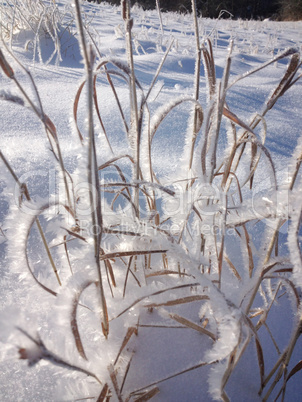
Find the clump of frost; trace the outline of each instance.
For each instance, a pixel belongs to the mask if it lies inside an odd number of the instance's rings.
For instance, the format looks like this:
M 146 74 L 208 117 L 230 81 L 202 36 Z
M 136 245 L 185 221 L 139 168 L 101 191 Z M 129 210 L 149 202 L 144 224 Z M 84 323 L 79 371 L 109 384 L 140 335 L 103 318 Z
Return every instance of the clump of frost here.
M 221 381 L 226 370 L 227 370 L 228 362 L 227 360 L 225 361 L 220 361 L 214 364 L 210 369 L 209 377 L 208 380 L 209 388 L 209 392 L 213 400 L 222 400 L 222 385 Z
M 234 349 L 238 343 L 241 330 L 240 328 L 238 315 L 239 313 L 234 310 L 231 314 L 228 314 L 218 318 L 219 314 L 216 315 L 216 319 L 218 320 L 218 330 L 219 336 L 212 349 L 207 352 L 205 358 L 208 361 L 222 360 L 228 357 Z

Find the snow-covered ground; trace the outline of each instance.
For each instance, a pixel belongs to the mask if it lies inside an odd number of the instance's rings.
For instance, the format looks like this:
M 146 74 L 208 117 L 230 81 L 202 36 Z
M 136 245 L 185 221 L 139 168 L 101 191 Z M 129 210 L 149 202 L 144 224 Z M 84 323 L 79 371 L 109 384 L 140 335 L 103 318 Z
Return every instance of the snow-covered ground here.
M 104 384 L 111 381 L 107 368 L 115 359 L 128 328 L 139 324 L 137 336 L 132 336 L 119 361 L 118 381 L 121 386 L 127 364 L 131 361 L 122 392 L 124 399 L 133 391 L 155 383 L 160 391 L 152 401 L 213 401 L 224 363 L 221 356 L 239 336 L 247 338 L 246 328 L 235 325 L 243 294 L 248 288 L 248 279 L 240 270 L 244 284 L 241 288 L 230 274 L 225 274 L 223 292 L 217 291 L 216 305 L 205 311 L 206 316 L 215 308 L 210 328 L 215 329 L 215 320 L 222 319 L 216 329 L 219 338 L 214 348 L 212 339 L 169 318 L 170 308 L 134 307 L 114 321 L 116 316 L 138 299 L 162 290 L 165 284 L 160 278 L 146 289 L 137 286 L 131 275 L 125 301 L 121 298 L 127 265 L 118 262 L 116 298 L 111 299 L 107 285 L 110 330 L 109 343 L 103 338 L 98 317 L 92 318 L 94 289 L 82 295 L 81 304 L 89 308 L 82 308 L 80 329 L 83 345 L 87 345 L 88 363 L 78 355 L 68 325 L 68 315 L 74 293 L 85 280 L 82 268 L 87 265 L 90 280 L 93 260 L 81 261 L 81 254 L 88 257 L 90 244 L 82 246 L 78 237 L 71 258 L 75 275 L 71 278 L 64 248 L 56 257 L 65 291 L 60 292 L 54 276 L 50 271 L 45 253 L 38 246 L 38 233 L 30 234 L 29 254 L 33 269 L 41 281 L 60 294 L 56 301 L 33 282 L 25 263 L 23 225 L 30 224 L 30 218 L 18 217 L 18 190 L 4 164 L 0 160 L 0 302 L 0 401 L 50 401 L 97 400 L 102 388 L 95 379 L 43 360 L 31 367 L 23 360 L 18 360 L 17 348 L 32 344 L 15 326 L 21 327 L 35 338 L 39 335 L 49 350 L 71 363 L 94 373 Z M 86 159 L 73 120 L 74 98 L 85 77 L 84 67 L 77 39 L 75 22 L 71 20 L 71 33 L 63 35 L 60 51 L 62 60 L 58 62 L 51 38 L 45 37 L 37 44 L 30 31 L 15 32 L 12 41 L 12 51 L 30 71 L 38 89 L 44 110 L 56 127 L 66 168 L 75 178 Z M 172 46 L 149 98 L 150 116 L 161 114 L 158 110 L 178 97 L 194 96 L 195 45 L 193 16 L 170 13 L 162 14 L 163 33 L 156 10 L 146 12 L 135 6 L 132 10 L 135 73 L 145 95 L 167 48 Z M 302 51 L 302 22 L 293 22 L 212 20 L 199 18 L 200 42 L 212 41 L 217 79 L 222 79 L 229 46 L 233 42 L 230 83 L 238 77 L 292 48 Z M 30 109 L 2 100 L 0 104 L 0 149 L 21 181 L 27 183 L 32 199 L 38 206 L 59 196 L 57 184 L 59 174 L 43 126 Z M 301 135 L 301 82 L 297 81 L 265 117 L 266 133 L 265 145 L 274 163 L 278 180 L 287 179 L 292 154 Z M 151 152 L 154 172 L 164 186 L 170 186 L 185 164 L 183 157 L 191 105 L 184 103 L 167 117 L 154 136 Z M 228 91 L 226 101 L 229 109 L 248 125 L 256 112 L 261 112 L 266 101 L 285 73 L 289 58 L 284 58 L 237 83 Z M 102 57 L 127 63 L 125 44 L 125 28 L 120 9 L 103 2 L 99 5 L 88 3 L 83 4 L 84 19 Z M 97 78 L 99 107 L 111 149 L 99 123 L 95 129 L 99 166 L 118 155 L 132 154 L 122 120 L 105 73 Z M 296 319 L 292 312 L 292 300 L 280 290 L 276 304 L 266 322 L 273 334 L 277 348 L 264 325 L 259 331 L 267 375 L 288 342 Z M 230 378 L 225 390 L 232 401 L 259 401 L 260 376 L 255 342 L 251 341 Z M 198 285 L 216 291 L 210 276 L 196 273 L 194 279 L 175 278 L 174 287 L 192 283 L 191 293 L 166 292 L 154 298 L 144 299 L 145 305 L 199 294 Z M 261 159 L 254 180 L 254 194 L 265 194 L 272 181 L 266 160 Z M 200 325 L 204 300 L 197 300 L 189 304 L 178 305 L 177 313 Z M 48 240 L 54 243 L 52 231 L 63 232 L 67 221 L 54 214 L 41 218 L 43 227 L 47 227 Z M 285 401 L 299 400 L 301 393 L 301 370 L 289 380 Z M 115 87 L 129 121 L 129 91 L 123 79 L 115 76 Z M 199 101 L 204 111 L 208 110 L 209 103 L 205 68 L 202 62 L 201 68 Z M 107 234 L 103 238 L 105 252 L 129 249 L 129 244 L 122 237 L 115 241 Z M 255 219 L 253 230 L 253 254 L 261 250 L 264 225 Z M 12 58 L 8 57 L 22 85 L 34 97 L 29 77 Z M 78 116 L 79 128 L 85 133 L 88 118 L 84 92 L 79 101 Z M 0 79 L 0 93 L 3 98 L 8 93 L 20 96 L 13 83 L 2 73 Z M 146 249 L 164 249 L 168 241 L 163 237 L 149 239 L 147 232 L 144 239 Z M 197 253 L 187 241 L 183 249 L 190 249 L 183 257 L 189 273 Z M 289 370 L 301 360 L 302 346 L 300 338 L 295 347 Z M 287 226 L 280 229 L 280 253 L 287 253 Z M 224 121 L 218 146 L 222 153 L 226 147 L 228 127 Z M 168 210 L 175 207 L 163 197 L 159 208 Z M 125 175 L 131 175 L 131 166 L 125 161 L 120 164 Z M 103 180 L 116 180 L 116 170 L 104 174 Z M 132 241 L 133 251 L 145 246 L 134 237 Z M 236 266 L 240 265 L 240 255 L 227 255 Z M 269 287 L 264 287 L 262 298 L 269 304 Z M 264 215 L 263 206 L 254 205 L 258 218 Z M 153 257 L 154 271 L 162 262 L 160 257 Z M 232 246 L 231 236 L 227 241 L 228 250 L 242 251 Z M 65 7 L 65 16 L 73 15 L 73 6 Z M 62 12 L 68 1 L 56 1 Z M 171 246 L 171 266 L 175 268 L 176 264 Z M 201 365 L 205 360 L 221 362 L 211 365 Z M 223 305 L 223 295 L 227 295 L 229 305 Z M 108 222 L 112 223 L 116 216 L 108 216 Z M 259 129 L 259 137 L 263 136 L 263 130 Z M 114 393 L 111 400 L 118 400 Z

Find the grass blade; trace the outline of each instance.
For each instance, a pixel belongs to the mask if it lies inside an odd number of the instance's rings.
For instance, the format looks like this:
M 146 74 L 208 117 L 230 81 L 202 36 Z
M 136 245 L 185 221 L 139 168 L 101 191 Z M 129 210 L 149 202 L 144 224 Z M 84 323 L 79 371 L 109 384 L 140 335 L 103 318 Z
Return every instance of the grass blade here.
M 154 397 L 156 395 L 160 393 L 160 391 L 158 387 L 155 387 L 149 391 L 145 392 L 142 396 L 139 397 L 134 400 L 136 402 L 144 402 L 148 401 Z
M 109 374 L 115 391 L 117 399 L 119 402 L 123 402 L 123 400 L 118 383 L 115 370 L 113 366 L 111 364 L 108 368 Z
M 74 338 L 77 349 L 80 355 L 83 359 L 88 360 L 84 350 L 80 335 L 78 328 L 77 319 L 77 309 L 79 304 L 79 300 L 84 290 L 88 288 L 91 284 L 96 283 L 93 281 L 86 281 L 81 287 L 77 293 L 76 293 L 72 302 L 71 320 L 70 322 L 71 326 L 71 330 Z
M 158 303 L 153 303 L 144 305 L 144 307 L 150 308 L 154 308 L 164 306 L 172 306 L 189 303 L 197 301 L 205 300 L 209 300 L 209 297 L 205 295 L 194 295 L 196 296 L 191 296 L 180 298 L 181 299 L 170 300 L 166 302 Z
M 103 386 L 103 387 L 101 392 L 97 400 L 97 402 L 104 402 L 109 390 L 109 387 L 107 383 Z
M 187 319 L 178 315 L 179 314 L 168 313 L 168 316 L 172 319 L 184 325 L 201 333 L 202 334 L 209 336 L 214 342 L 217 340 L 216 336 L 211 332 L 202 327 Z
M 114 364 L 115 366 L 122 352 L 128 343 L 133 334 L 138 335 L 138 332 L 137 327 L 129 327 L 123 341 L 116 358 Z

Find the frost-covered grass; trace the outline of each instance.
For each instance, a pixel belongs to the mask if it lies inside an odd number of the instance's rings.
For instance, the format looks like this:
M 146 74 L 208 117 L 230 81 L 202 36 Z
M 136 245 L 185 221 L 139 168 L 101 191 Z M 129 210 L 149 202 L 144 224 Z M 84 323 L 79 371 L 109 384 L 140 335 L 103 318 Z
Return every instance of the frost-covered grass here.
M 10 48 L 3 42 L 0 58 L 4 88 L 0 93 L 8 111 L 25 109 L 26 124 L 34 126 L 37 118 L 44 131 L 52 158 L 36 167 L 21 150 L 21 164 L 34 166 L 25 170 L 0 150 L 3 205 L 7 209 L 1 229 L 5 267 L 1 286 L 12 301 L 7 302 L 1 318 L 3 355 L 6 359 L 12 355 L 11 344 L 33 370 L 53 363 L 61 376 L 54 400 L 89 398 L 96 400 L 166 400 L 211 400 L 246 399 L 247 391 L 255 401 L 258 391 L 264 400 L 286 396 L 287 382 L 302 369 L 295 352 L 302 325 L 301 304 L 302 266 L 299 234 L 302 209 L 300 167 L 302 159 L 302 142 L 299 138 L 285 173 L 277 170 L 278 157 L 267 146 L 271 132 L 267 122 L 274 109 L 285 118 L 287 113 L 277 108 L 284 98 L 290 103 L 290 92 L 300 85 L 301 63 L 299 50 L 295 48 L 269 50 L 261 63 L 243 74 L 233 72 L 239 62 L 238 46 L 249 46 L 249 53 L 242 55 L 243 63 L 258 53 L 253 41 L 237 39 L 235 34 L 225 38 L 217 25 L 208 33 L 202 20 L 192 16 L 162 15 L 163 27 L 169 26 L 170 18 L 182 28 L 180 34 L 163 36 L 158 22 L 157 42 L 151 41 L 157 15 L 135 8 L 132 20 L 128 1 L 109 11 L 118 15 L 119 23 L 114 29 L 117 40 L 123 43 L 121 52 L 114 47 L 104 56 L 102 36 L 84 24 L 96 10 L 97 5 L 85 5 L 86 14 L 79 12 L 80 3 L 76 1 L 73 15 L 86 71 L 72 98 L 73 135 L 66 140 L 47 110 L 29 69 L 16 61 Z M 277 64 L 278 70 L 266 98 L 255 102 L 244 82 L 262 82 Z M 181 78 L 174 84 L 175 75 L 191 66 L 192 92 L 183 90 Z M 230 44 L 223 61 L 215 62 L 215 50 L 225 41 Z M 159 63 L 144 68 L 144 61 L 153 52 L 160 55 Z M 19 155 L 18 144 L 4 148 L 9 155 Z M 45 380 L 38 384 L 35 397 L 39 400 L 40 388 L 49 386 Z M 24 309 L 17 317 L 13 304 L 23 305 Z M 9 80 L 19 91 L 7 90 Z M 260 35 L 263 26 L 251 22 Z M 66 159 L 65 148 L 70 140 L 72 144 Z M 257 107 L 251 115 L 249 109 L 253 100 Z M 172 141 L 184 143 L 181 151 Z M 135 29 L 135 20 L 141 21 L 140 30 Z M 196 54 L 195 63 L 189 56 L 188 51 Z M 174 150 L 179 160 L 172 162 Z M 236 97 L 242 99 L 240 107 L 236 103 Z M 159 155 L 163 146 L 168 150 Z M 179 48 L 184 58 L 178 58 Z M 48 105 L 55 105 L 56 97 Z
M 1 37 L 12 47 L 16 41 L 23 44 L 25 50 L 32 50 L 33 56 L 33 60 L 38 60 L 47 64 L 54 61 L 57 65 L 68 55 L 72 53 L 77 42 L 74 37 L 74 12 L 71 4 L 58 2 L 51 0 L 47 1 L 37 0 L 7 0 L 0 3 L 0 13 L 1 17 L 0 26 Z

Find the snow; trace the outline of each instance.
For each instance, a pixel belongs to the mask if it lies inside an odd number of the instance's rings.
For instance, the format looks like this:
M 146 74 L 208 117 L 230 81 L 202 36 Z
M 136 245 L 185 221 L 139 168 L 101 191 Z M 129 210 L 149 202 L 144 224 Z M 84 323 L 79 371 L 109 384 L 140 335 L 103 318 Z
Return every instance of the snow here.
M 12 51 L 31 74 L 38 89 L 43 108 L 56 127 L 65 166 L 69 173 L 68 182 L 78 200 L 76 217 L 72 212 L 65 194 L 62 174 L 51 149 L 43 125 L 11 81 L 0 72 L 0 149 L 22 184 L 26 183 L 32 200 L 21 200 L 20 189 L 0 159 L 0 197 L 0 401 L 71 401 L 81 398 L 98 399 L 102 388 L 94 377 L 53 365 L 43 360 L 41 348 L 16 328 L 21 328 L 36 340 L 41 339 L 48 351 L 86 372 L 92 372 L 113 390 L 112 400 L 117 400 L 109 367 L 118 359 L 117 381 L 121 385 L 127 372 L 122 391 L 123 399 L 135 391 L 158 387 L 160 392 L 151 399 L 157 401 L 205 401 L 220 400 L 225 374 L 232 357 L 237 364 L 224 390 L 232 401 L 257 401 L 261 382 L 254 334 L 245 316 L 245 310 L 263 269 L 267 252 L 274 230 L 279 232 L 280 255 L 269 260 L 275 262 L 270 275 L 275 277 L 277 268 L 294 268 L 288 282 L 265 277 L 253 305 L 260 309 L 272 305 L 266 322 L 274 336 L 274 341 L 263 325 L 257 333 L 263 347 L 266 376 L 287 344 L 298 318 L 297 297 L 301 300 L 302 279 L 300 222 L 301 214 L 300 175 L 292 192 L 289 188 L 301 150 L 301 84 L 300 80 L 284 94 L 254 130 L 260 158 L 251 192 L 243 186 L 240 203 L 236 185 L 231 184 L 232 206 L 211 178 L 209 160 L 203 173 L 201 159 L 203 150 L 217 154 L 217 168 L 232 152 L 234 137 L 230 119 L 223 118 L 218 143 L 213 141 L 215 134 L 212 130 L 210 144 L 205 144 L 203 136 L 212 101 L 208 95 L 205 65 L 201 63 L 199 110 L 203 110 L 203 127 L 197 136 L 195 157 L 190 172 L 188 160 L 194 101 L 195 43 L 193 18 L 190 14 L 162 13 L 163 33 L 157 11 L 145 11 L 136 6 L 132 7 L 135 75 L 140 85 L 137 90 L 139 104 L 143 101 L 169 46 L 171 47 L 148 99 L 148 110 L 143 121 L 142 154 L 142 169 L 145 181 L 133 181 L 133 140 L 128 141 L 126 129 L 105 71 L 101 69 L 96 76 L 98 102 L 102 123 L 95 117 L 95 135 L 103 198 L 104 228 L 101 247 L 112 258 L 100 260 L 110 328 L 108 340 L 103 336 L 101 320 L 105 318 L 98 299 L 100 291 L 94 257 L 93 232 L 90 221 L 91 206 L 87 190 L 87 115 L 85 86 L 78 102 L 77 125 L 84 137 L 84 146 L 80 141 L 73 117 L 75 96 L 86 76 L 78 42 L 73 4 L 66 0 L 56 1 L 62 17 L 58 29 L 60 40 L 46 27 L 46 35 L 39 36 L 24 28 L 11 37 Z M 289 58 L 277 58 L 290 47 L 302 51 L 302 22 L 215 20 L 198 18 L 201 43 L 212 42 L 218 83 L 222 81 L 224 69 L 232 40 L 231 67 L 226 101 L 230 111 L 237 116 L 237 139 L 245 132 L 238 121 L 249 125 L 257 114 L 265 109 L 267 100 L 277 87 L 287 68 Z M 125 28 L 120 7 L 82 2 L 84 22 L 100 53 L 96 65 L 106 62 L 127 121 L 130 127 L 130 106 Z M 140 218 L 126 198 L 133 189 L 114 200 L 120 187 L 114 186 L 115 194 L 103 192 L 112 188 L 103 186 L 126 181 L 145 189 L 149 195 L 140 199 Z M 17 77 L 37 106 L 37 99 L 29 76 L 0 44 Z M 58 285 L 36 226 L 37 216 L 44 231 L 63 286 Z M 286 400 L 298 400 L 300 393 L 299 372 L 288 381 Z M 213 257 L 222 247 L 237 271 L 238 278 L 224 260 L 219 288 L 219 262 Z M 71 319 L 75 304 L 78 332 L 88 360 L 79 355 Z M 216 340 L 176 321 L 174 312 L 195 324 L 213 333 Z M 236 180 L 243 184 L 249 176 L 250 158 L 243 156 Z M 160 220 L 170 219 L 157 227 L 155 208 L 147 211 L 146 206 L 155 194 Z M 299 338 L 288 371 L 300 360 L 302 346 Z M 201 255 L 202 241 L 200 234 L 210 238 L 206 256 Z M 39 281 L 54 292 L 46 292 L 33 280 L 27 265 Z M 129 328 L 137 328 L 122 350 L 121 346 Z M 254 259 L 254 276 L 250 279 L 250 251 Z M 268 66 L 251 75 L 244 75 L 270 61 Z M 126 254 L 133 250 L 142 253 L 135 258 Z M 26 350 L 21 361 L 17 353 L 19 348 Z M 241 224 L 246 220 L 249 234 L 249 239 Z M 148 307 L 149 303 L 160 304 L 160 308 Z M 260 315 L 251 320 L 256 327 Z M 168 303 L 176 300 L 176 310 Z M 114 280 L 109 272 L 113 265 Z M 140 269 L 147 262 L 149 269 Z

